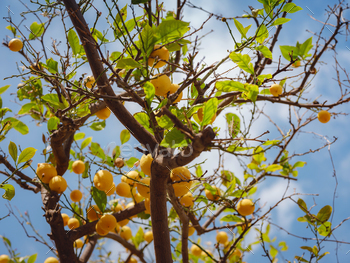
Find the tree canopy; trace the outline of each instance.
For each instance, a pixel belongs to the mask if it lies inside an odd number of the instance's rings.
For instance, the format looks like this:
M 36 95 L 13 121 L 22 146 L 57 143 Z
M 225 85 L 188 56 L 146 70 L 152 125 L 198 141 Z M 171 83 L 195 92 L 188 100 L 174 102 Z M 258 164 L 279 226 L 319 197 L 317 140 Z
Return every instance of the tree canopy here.
M 5 30 L 2 51 L 12 56 L 4 81 L 18 84 L 17 88 L 8 83 L 0 88 L 0 186 L 4 191 L 2 202 L 7 205 L 0 215 L 1 234 L 6 251 L 0 253 L 0 262 L 147 262 L 246 262 L 250 260 L 272 262 L 282 261 L 311 262 L 339 260 L 339 245 L 350 243 L 336 235 L 349 218 L 336 209 L 336 199 L 339 195 L 337 169 L 330 150 L 339 138 L 323 134 L 324 127 L 347 127 L 342 121 L 349 102 L 349 77 L 344 54 L 349 22 L 344 14 L 350 8 L 343 0 L 325 7 L 323 20 L 318 19 L 309 6 L 302 6 L 290 0 L 261 0 L 244 3 L 214 2 L 223 4 L 222 9 L 196 1 L 183 0 L 162 2 L 149 0 L 115 1 L 72 0 L 54 1 L 30 0 L 13 8 L 7 4 L 7 14 L 3 19 Z M 40 242 L 40 251 L 24 254 L 8 238 L 13 227 L 27 237 L 21 244 Z M 303 28 L 302 34 L 297 31 L 299 15 L 306 9 L 311 12 L 310 19 L 319 27 Z M 322 173 L 318 182 L 309 182 L 304 171 Z M 319 186 L 323 182 L 331 187 L 324 204 Z M 316 87 L 329 76 L 332 80 L 332 90 Z M 327 151 L 328 172 L 325 160 L 315 162 L 316 154 Z M 24 199 L 28 206 L 25 211 L 14 209 Z M 298 215 L 288 214 L 287 206 L 298 208 Z M 278 209 L 284 213 L 283 221 L 278 219 Z

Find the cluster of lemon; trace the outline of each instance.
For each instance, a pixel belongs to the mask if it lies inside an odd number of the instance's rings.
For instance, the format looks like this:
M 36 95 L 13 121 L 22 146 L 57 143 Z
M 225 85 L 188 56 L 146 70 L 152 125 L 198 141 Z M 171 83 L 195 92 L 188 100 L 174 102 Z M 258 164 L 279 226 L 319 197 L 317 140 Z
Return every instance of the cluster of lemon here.
M 150 82 L 152 83 L 155 88 L 155 95 L 160 96 L 166 97 L 168 93 L 171 94 L 175 93 L 178 89 L 180 85 L 172 83 L 170 79 L 167 75 L 163 74 L 157 74 Z M 159 45 L 155 45 L 153 50 L 148 59 L 148 64 L 150 67 L 157 68 L 163 67 L 169 59 L 169 52 L 167 48 L 163 46 Z M 183 92 L 181 92 L 173 103 L 177 103 L 181 100 L 183 96 Z
M 36 174 L 41 181 L 42 182 L 49 185 L 50 190 L 54 191 L 58 193 L 62 193 L 66 190 L 67 186 L 67 182 L 66 181 L 62 176 L 58 175 L 55 167 L 50 164 L 46 163 L 39 163 L 37 166 Z

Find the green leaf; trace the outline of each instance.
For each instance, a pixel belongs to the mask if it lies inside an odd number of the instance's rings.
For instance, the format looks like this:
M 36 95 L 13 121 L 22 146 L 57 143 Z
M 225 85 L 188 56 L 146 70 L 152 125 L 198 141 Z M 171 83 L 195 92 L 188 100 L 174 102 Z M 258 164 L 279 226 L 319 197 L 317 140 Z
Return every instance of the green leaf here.
M 146 96 L 145 97 L 145 98 L 148 103 L 148 105 L 151 105 L 151 103 L 155 95 L 155 89 L 152 83 L 148 81 L 143 85 L 143 88 Z
M 10 30 L 11 32 L 12 30 L 13 35 L 16 35 L 16 28 L 10 25 L 6 26 L 6 29 Z
M 79 39 L 77 35 L 74 30 L 70 29 L 68 33 L 68 39 L 69 45 L 72 49 L 73 55 L 76 56 L 84 53 L 84 49 L 83 49 L 82 45 L 80 45 Z
M 120 134 L 120 138 L 121 144 L 123 144 L 127 142 L 128 140 L 129 142 L 130 137 L 130 133 L 127 129 L 123 129 L 125 130 L 122 130 Z
M 17 158 L 17 148 L 16 144 L 11 141 L 10 142 L 8 147 L 9 153 L 16 164 Z
M 280 241 L 282 242 L 279 242 L 278 246 L 281 247 L 281 251 L 287 251 L 288 249 L 287 243 L 284 241 Z
M 256 35 L 256 39 L 259 44 L 262 44 L 269 35 L 269 33 L 265 25 L 263 23 L 257 30 Z
M 132 2 L 131 3 L 135 5 L 138 4 L 146 3 L 150 1 L 151 0 L 132 0 Z
M 295 256 L 295 260 L 296 259 L 303 262 L 310 262 L 306 260 L 302 257 L 296 256 Z
M 32 147 L 27 147 L 29 148 L 25 148 L 20 154 L 18 160 L 18 164 L 20 163 L 29 161 L 35 154 L 36 150 L 37 151 L 36 149 Z
M 117 60 L 122 58 L 123 57 L 121 52 L 117 51 L 113 51 L 109 58 L 109 59 L 113 61 L 117 61 Z
M 135 119 L 148 131 L 152 134 L 154 134 L 153 130 L 150 127 L 150 121 L 149 117 L 146 113 L 142 112 L 141 112 L 134 114 Z
M 299 54 L 298 55 L 297 48 L 293 46 L 289 46 L 285 45 L 286 46 L 280 46 L 280 48 L 282 55 L 287 61 L 291 61 L 291 56 L 292 54 L 292 58 L 295 59 L 297 58 Z
M 229 56 L 230 58 L 233 62 L 237 63 L 238 67 L 239 67 L 243 70 L 251 74 L 254 74 L 254 67 L 252 63 L 250 63 L 251 59 L 249 55 L 245 54 L 243 55 L 239 53 L 233 52 L 231 52 Z
M 290 21 L 292 19 L 286 18 L 285 18 L 281 17 L 283 18 L 278 18 L 274 21 L 272 25 L 274 26 L 277 25 L 281 25 L 286 23 Z
M 19 114 L 24 114 L 29 113 L 31 109 L 35 107 L 38 104 L 34 103 L 30 102 L 31 103 L 27 103 L 23 105 L 22 106 L 18 113 Z
M 299 198 L 297 202 L 301 210 L 302 210 L 307 213 L 308 213 L 308 209 L 306 204 L 304 200 L 300 198 Z
M 74 140 L 77 141 L 83 139 L 85 137 L 85 133 L 83 132 L 78 133 L 74 134 Z
M 46 64 L 48 68 L 49 72 L 52 72 L 50 73 L 54 74 L 58 72 L 58 62 L 54 60 L 51 58 L 46 60 Z
M 3 184 L 5 185 L 0 185 L 0 189 L 1 188 L 5 190 L 5 193 L 1 196 L 5 199 L 10 200 L 15 196 L 15 189 L 12 185 L 8 184 Z
M 242 93 L 242 97 L 246 99 L 248 99 L 254 102 L 255 102 L 259 93 L 259 89 L 257 85 L 251 84 L 246 84 L 245 87 L 246 87 L 248 91 L 244 93 Z
M 184 134 L 176 128 L 174 128 L 168 132 L 165 136 L 162 142 L 161 141 L 161 146 L 166 147 L 174 148 L 187 146 L 188 144 L 186 140 L 186 138 Z
M 211 123 L 212 121 L 212 119 L 216 114 L 218 107 L 218 105 L 219 103 L 217 98 L 212 98 L 206 102 L 204 107 L 203 114 L 203 118 L 201 124 L 201 126 L 204 126 Z
M 321 208 L 317 214 L 317 216 L 316 216 L 319 222 L 317 223 L 323 223 L 327 221 L 330 217 L 332 213 L 332 207 L 328 205 L 327 205 L 322 208 Z
M 220 219 L 221 221 L 228 222 L 242 222 L 241 218 L 237 216 L 229 214 L 230 215 L 227 215 Z
M 270 245 L 270 249 L 269 252 L 272 258 L 275 258 L 277 256 L 278 252 L 278 251 L 274 246 Z
M 37 254 L 32 254 L 34 255 L 31 255 L 28 259 L 27 263 L 35 263 L 35 262 L 37 258 Z
M 156 117 L 157 122 L 160 127 L 165 129 L 169 129 L 173 127 L 174 125 L 170 118 L 168 116 L 164 115 L 160 117 Z
M 59 122 L 60 124 L 60 119 L 56 117 L 52 117 L 52 119 L 51 117 L 47 123 L 47 127 L 49 132 L 52 133 L 54 129 L 55 130 L 56 130 L 58 126 Z
M 203 171 L 202 170 L 201 165 L 197 165 L 196 168 L 196 175 L 197 177 L 201 177 L 203 175 Z
M 93 29 L 92 36 L 95 38 L 96 42 L 98 38 L 102 43 L 110 42 L 109 41 L 109 40 L 105 38 L 104 34 L 103 34 L 95 28 L 91 28 L 92 31 Z
M 117 63 L 116 67 L 122 69 L 128 69 L 126 70 L 137 68 L 141 68 L 142 66 L 141 64 L 136 61 L 132 58 L 122 58 L 117 61 Z
M 27 125 L 20 121 L 12 117 L 9 117 L 5 119 L 4 118 L 3 123 L 8 122 L 10 123 L 10 127 L 15 129 L 15 130 L 19 132 L 23 135 L 26 135 L 29 131 L 29 127 L 28 129 Z M 0 115 L 1 117 L 1 113 Z
M 87 137 L 81 144 L 81 148 L 80 146 L 81 150 L 82 150 L 91 143 L 92 139 L 92 137 Z
M 30 29 L 31 33 L 29 35 L 29 40 L 36 39 L 34 38 L 39 37 L 43 34 L 44 30 L 44 23 L 40 24 L 39 25 L 36 21 L 31 24 Z
M 261 164 L 261 162 L 266 161 L 266 157 L 265 157 L 263 148 L 259 146 L 255 148 L 253 152 L 253 159 L 259 164 Z
M 320 260 L 325 256 L 331 253 L 329 252 L 325 252 L 319 256 L 318 259 L 319 260 Z
M 318 230 L 317 228 L 319 234 L 323 236 L 330 236 L 332 232 L 332 230 L 331 226 L 332 226 L 331 222 L 327 222 L 329 221 L 325 222 L 318 227 Z
M 308 53 L 312 48 L 313 47 L 312 42 L 312 37 L 311 37 L 305 41 L 301 46 L 300 44 L 299 51 L 299 55 L 305 58 L 309 55 Z
M 91 194 L 96 204 L 101 211 L 103 213 L 105 210 L 107 202 L 107 197 L 105 192 L 97 189 L 96 187 L 92 187 L 91 192 Z
M 126 165 L 131 168 L 132 167 L 133 167 L 138 160 L 136 157 L 132 157 L 130 158 L 126 161 L 125 162 Z
M 293 3 L 289 3 L 285 4 L 285 5 L 281 11 L 281 12 L 294 13 L 302 10 L 304 9 L 300 7 Z
M 141 227 L 139 227 L 138 231 L 135 236 L 132 237 L 132 241 L 136 248 L 138 249 L 140 243 L 144 241 L 144 235 L 143 228 Z
M 113 158 L 115 159 L 119 157 L 121 153 L 120 148 L 119 146 L 116 146 L 113 151 Z
M 251 26 L 252 25 L 250 25 L 245 28 L 243 26 L 237 19 L 233 18 L 234 20 L 235 25 L 238 30 L 242 36 L 242 37 L 247 38 L 246 35 L 246 34 Z
M 312 253 L 313 255 L 313 251 L 311 247 L 307 246 L 301 246 L 300 248 L 304 250 L 306 250 Z
M 276 164 L 271 164 L 273 165 L 269 165 L 265 170 L 267 172 L 275 172 L 275 171 L 283 169 L 283 166 Z
M 307 163 L 302 161 L 298 161 L 293 165 L 293 169 L 298 167 L 302 167 Z
M 152 51 L 156 42 L 156 38 L 155 38 L 153 29 L 147 24 L 139 35 L 138 47 L 148 56 Z
M 105 154 L 103 150 L 98 143 L 92 142 L 90 146 L 90 148 L 91 154 L 92 154 L 102 159 L 103 161 L 106 157 Z
M 272 56 L 272 52 L 265 46 L 261 45 L 261 46 L 256 47 L 256 50 L 260 51 L 263 55 L 264 57 L 272 59 L 273 58 Z
M 229 132 L 231 134 L 232 138 L 235 138 L 240 131 L 240 119 L 238 115 L 232 113 L 228 113 L 225 115 L 228 126 Z
M 244 88 L 244 84 L 241 83 L 237 81 L 225 80 L 227 81 L 220 81 L 216 82 L 215 86 L 217 90 L 225 92 L 229 92 L 236 91 L 244 92 L 248 91 Z
M 40 98 L 42 99 L 50 104 L 50 106 L 54 106 L 60 109 L 66 109 L 64 108 L 68 107 L 68 103 L 65 98 L 61 97 L 62 102 L 60 102 L 60 100 L 57 94 L 46 94 Z
M 95 122 L 90 125 L 90 128 L 95 131 L 100 131 L 104 129 L 106 125 L 106 123 L 104 119 L 103 121 L 99 122 Z
M 155 33 L 158 39 L 158 42 L 165 43 L 167 43 L 175 40 L 181 37 L 190 29 L 189 24 L 190 23 L 179 20 L 172 19 L 170 20 L 164 20 L 156 27 L 155 32 Z
M 0 89 L 0 95 L 4 93 L 11 85 L 6 85 L 2 87 Z

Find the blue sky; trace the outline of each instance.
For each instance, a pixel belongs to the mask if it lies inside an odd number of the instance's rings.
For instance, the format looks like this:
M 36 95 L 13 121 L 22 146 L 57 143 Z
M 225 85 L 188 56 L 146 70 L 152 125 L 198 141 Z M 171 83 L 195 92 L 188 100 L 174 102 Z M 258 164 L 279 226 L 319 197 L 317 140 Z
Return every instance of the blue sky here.
M 348 135 L 349 125 L 349 116 L 339 115 L 336 119 L 332 119 L 328 124 L 322 124 L 316 121 L 309 125 L 296 139 L 289 149 L 291 153 L 299 153 L 320 147 L 324 142 L 319 136 L 307 132 L 313 132 L 325 136 L 331 141 L 334 135 L 338 140 L 330 148 L 336 170 L 336 178 L 338 182 L 333 221 L 333 227 L 350 215 L 349 203 L 345 201 L 350 199 L 348 188 L 350 182 L 349 175 L 350 144 Z M 298 181 L 291 184 L 289 191 L 307 194 L 318 194 L 318 196 L 307 196 L 303 197 L 309 206 L 317 204 L 313 211 L 315 213 L 325 205 L 333 205 L 333 197 L 336 185 L 328 150 L 327 147 L 319 152 L 295 160 L 307 161 L 307 165 L 299 171 Z M 284 25 L 278 45 L 295 45 L 296 41 L 302 42 L 313 35 L 309 32 L 316 32 L 323 26 L 309 16 L 311 15 L 321 21 L 325 20 L 325 5 L 333 5 L 339 1 L 294 1 L 304 9 L 288 17 L 294 20 Z M 198 60 L 204 59 L 207 64 L 215 63 L 228 54 L 226 50 L 232 50 L 234 44 L 224 23 L 213 18 L 205 26 L 200 35 L 206 34 L 212 29 L 215 30 L 202 40 Z M 25 191 L 16 186 L 16 195 L 10 203 L 0 198 L 0 218 L 8 214 L 6 206 L 11 205 L 18 216 L 17 208 L 22 213 L 28 211 L 35 227 L 48 241 L 49 228 L 42 215 L 40 195 Z M 334 102 L 340 96 L 335 77 L 333 52 L 328 52 L 322 59 L 322 64 L 316 77 L 312 82 L 308 97 L 315 97 L 321 94 L 320 101 Z M 0 234 L 7 237 L 22 256 L 38 253 L 38 262 L 42 262 L 50 253 L 46 255 L 47 248 L 27 237 L 17 220 L 12 216 L 0 221 Z M 16 63 L 20 63 L 21 56 L 1 46 L 0 52 L 4 63 L 0 72 L 0 86 L 11 85 L 10 89 L 2 95 L 3 106 L 13 108 L 16 113 L 21 108 L 13 95 L 20 80 L 16 78 L 4 80 L 9 75 L 17 74 Z M 27 147 L 36 147 L 38 151 L 34 159 L 34 164 L 45 161 L 40 154 L 44 146 L 41 140 L 41 133 L 47 133 L 46 124 L 38 125 L 25 116 L 22 120 L 29 122 L 30 134 L 23 136 L 13 130 L 9 133 L 7 139 L 1 142 L 1 148 L 6 152 L 9 141 L 14 141 L 23 149 Z M 305 223 L 296 222 L 296 218 L 303 215 L 300 209 L 290 201 L 285 201 L 271 213 L 272 220 L 294 234 L 302 236 L 311 236 Z M 229 17 L 241 15 L 249 9 L 248 4 L 260 9 L 261 5 L 255 1 L 196 1 L 191 2 L 214 13 Z M 256 199 L 260 198 L 258 204 L 266 209 L 280 199 L 286 188 L 286 181 L 274 178 L 268 178 L 263 183 L 254 197 Z M 82 129 L 105 149 L 110 143 L 119 144 L 119 133 L 123 128 L 113 116 L 107 120 L 107 128 L 100 132 L 95 132 L 90 129 Z M 293 256 L 302 254 L 301 245 L 314 246 L 313 242 L 307 243 L 271 227 L 271 238 L 277 235 L 277 243 L 283 240 L 288 242 L 289 250 L 283 254 L 286 259 L 292 260 Z M 290 127 L 288 121 L 288 107 L 265 103 L 258 105 L 286 132 Z M 338 40 L 337 58 L 343 67 L 349 68 L 350 42 L 341 36 Z M 18 23 L 22 19 L 18 14 L 25 9 L 18 1 L 2 0 L 1 5 L 5 8 L 0 8 L 1 17 L 6 17 L 8 13 L 6 6 L 11 8 L 13 20 Z M 270 131 L 269 139 L 277 138 L 279 134 L 266 117 L 262 116 L 254 125 L 255 129 L 251 132 L 252 136 L 260 134 L 266 130 Z M 205 12 L 187 7 L 184 16 L 184 21 L 190 21 L 192 27 L 197 28 L 207 16 Z M 244 259 L 248 262 L 269 262 L 261 257 L 262 251 L 258 245 L 253 247 L 253 254 L 247 253 Z M 338 240 L 349 241 L 348 235 L 350 226 L 346 221 L 334 234 Z M 233 156 L 225 156 L 225 164 L 231 166 L 237 177 L 242 177 L 242 170 Z M 336 262 L 335 243 L 324 243 L 325 250 L 332 253 L 320 262 Z M 350 253 L 346 255 L 350 245 L 344 244 L 338 247 L 338 262 L 349 261 Z M 202 168 L 213 171 L 213 156 L 205 153 L 197 161 L 208 159 Z M 0 30 L 3 40 L 11 32 L 4 28 L 9 24 L 2 18 L 0 25 Z M 28 35 L 24 25 L 28 26 L 36 19 L 28 14 L 22 24 L 21 29 Z M 62 31 L 57 20 L 52 26 L 55 33 L 51 36 L 60 40 L 59 36 Z M 224 130 L 225 126 L 224 116 L 218 116 L 217 124 Z M 175 1 L 166 0 L 164 6 L 173 11 Z M 77 185 L 77 178 L 68 174 L 69 185 Z M 339 106 L 335 111 L 348 113 L 348 105 Z M 215 232 L 201 239 L 203 243 L 213 240 Z M 119 45 L 114 43 L 107 46 L 111 51 L 118 50 Z M 108 247 L 114 250 L 124 251 L 120 248 L 115 249 L 115 243 L 108 242 Z M 276 47 L 273 60 L 277 60 L 280 53 Z M 0 254 L 6 253 L 4 245 L 0 242 Z M 127 104 L 132 113 L 139 109 Z M 245 26 L 254 22 L 250 20 L 242 20 Z M 221 70 L 232 67 L 232 64 L 226 63 Z M 256 233 L 252 233 L 248 239 L 253 241 Z M 343 17 L 350 18 L 350 12 L 346 11 Z M 90 74 L 88 66 L 81 69 Z M 120 1 L 120 7 L 130 2 Z M 248 117 L 249 111 L 244 109 L 243 114 Z M 130 144 L 138 143 L 132 138 Z M 95 5 L 99 8 L 99 2 L 95 0 Z M 233 30 L 233 34 L 237 37 L 237 31 Z M 332 32 L 327 32 L 325 36 L 329 36 Z M 293 73 L 302 70 L 297 68 Z M 49 37 L 46 42 L 50 43 Z M 230 22 L 232 28 L 234 23 Z

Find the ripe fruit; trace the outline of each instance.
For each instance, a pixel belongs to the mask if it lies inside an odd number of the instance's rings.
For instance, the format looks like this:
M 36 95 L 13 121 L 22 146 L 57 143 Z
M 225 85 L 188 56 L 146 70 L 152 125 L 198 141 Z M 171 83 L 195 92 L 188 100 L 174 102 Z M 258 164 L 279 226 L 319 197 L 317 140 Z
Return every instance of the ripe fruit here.
M 144 200 L 144 197 L 142 196 L 138 193 L 137 192 L 134 196 L 134 199 L 136 203 L 138 203 Z
M 201 256 L 202 251 L 201 248 L 200 249 L 197 245 L 193 244 L 191 247 L 191 252 L 193 255 L 198 257 Z
M 109 188 L 110 189 L 105 191 L 105 192 L 107 196 L 111 196 L 116 191 L 116 187 L 114 182 L 113 182 L 111 187 Z
M 117 195 L 124 197 L 127 197 L 130 192 L 130 185 L 124 182 L 119 183 L 116 187 L 116 191 Z
M 127 240 L 131 239 L 132 235 L 132 231 L 131 231 L 130 227 L 126 226 L 123 226 L 121 229 L 120 235 L 123 239 Z
M 190 226 L 188 232 L 188 236 L 192 236 L 194 234 L 195 230 L 196 229 L 192 226 Z
M 112 231 L 115 227 L 117 223 L 117 221 L 115 217 L 113 215 L 109 214 L 105 214 L 100 218 L 99 223 L 101 228 L 106 231 Z
M 122 176 L 127 179 L 124 179 L 126 183 L 127 183 L 131 186 L 134 185 L 135 181 L 138 181 L 140 178 L 140 176 L 138 172 L 136 171 L 131 171 L 127 173 L 126 176 Z
M 8 263 L 9 261 L 9 256 L 4 254 L 2 255 L 0 255 L 0 263 Z
M 95 226 L 95 229 L 98 234 L 102 236 L 104 236 L 108 234 L 110 232 L 108 231 L 107 231 L 101 228 L 100 222 L 99 220 Z
M 16 52 L 20 51 L 23 47 L 23 43 L 20 39 L 16 38 L 15 38 L 11 40 L 10 41 L 8 44 L 9 49 L 12 51 Z
M 59 263 L 58 259 L 57 259 L 53 257 L 51 257 L 47 258 L 44 262 L 45 263 Z
M 189 170 L 186 167 L 182 166 L 183 167 L 178 167 L 173 169 L 170 174 L 170 177 L 172 181 L 178 181 L 189 180 L 191 178 L 191 174 Z
M 63 213 L 61 214 L 63 221 L 65 227 L 68 223 L 69 217 L 67 214 Z
M 192 181 L 188 181 L 190 182 L 186 182 L 174 183 L 173 186 L 174 192 L 176 197 L 179 197 L 184 195 L 190 190 L 192 183 Z
M 102 109 L 95 113 L 96 116 L 100 119 L 104 120 L 108 118 L 111 114 L 111 112 L 109 108 L 107 107 L 103 109 Z
M 203 120 L 203 115 L 204 117 L 203 112 L 203 108 L 200 108 L 197 113 L 198 118 L 200 121 L 201 123 Z M 213 123 L 214 122 L 216 118 L 216 114 L 211 118 L 211 122 L 209 123 Z
M 132 187 L 131 190 L 126 197 L 129 198 L 131 198 L 136 195 L 136 187 Z
M 114 212 L 118 212 L 122 210 L 123 210 L 123 209 L 120 203 L 118 203 L 114 208 Z
M 71 229 L 71 230 L 79 227 L 80 225 L 80 223 L 78 219 L 74 218 L 70 218 L 68 221 L 67 226 L 68 224 L 69 229 Z
M 124 162 L 123 159 L 118 157 L 118 159 L 117 157 L 114 161 L 114 165 L 118 168 L 122 168 L 124 166 Z
M 125 219 L 121 221 L 118 221 L 119 226 L 123 227 L 124 226 L 128 224 L 129 220 L 130 219 Z
M 179 89 L 179 85 L 177 84 L 173 84 L 175 83 L 171 84 L 170 89 L 169 93 L 170 91 L 170 94 L 176 93 L 175 92 Z M 183 96 L 183 92 L 181 92 L 173 103 L 174 104 L 179 102 L 179 100 L 180 102 Z
M 232 254 L 231 254 L 229 258 L 231 259 L 234 255 L 235 256 L 239 258 L 243 257 L 242 256 L 242 253 L 237 247 Z
M 141 171 L 145 174 L 149 176 L 151 175 L 151 164 L 153 160 L 152 155 L 150 154 L 146 155 L 143 155 L 140 160 L 140 165 Z
M 153 85 L 155 88 L 155 95 L 164 97 L 170 90 L 171 83 L 170 78 L 166 75 L 163 74 L 163 75 L 158 74 L 157 77 L 149 81 L 153 84 Z
M 73 190 L 70 194 L 70 197 L 73 202 L 79 202 L 82 198 L 82 194 L 80 190 L 76 189 L 77 190 Z
M 217 186 L 213 185 L 211 185 L 211 187 L 216 189 L 216 193 L 214 195 L 207 189 L 205 189 L 205 194 L 208 199 L 212 201 L 216 201 L 219 200 L 220 196 L 220 190 Z
M 217 233 L 216 238 L 217 242 L 223 244 L 225 244 L 228 240 L 228 236 L 226 232 L 222 231 L 221 231 Z
M 150 186 L 150 178 L 148 177 L 146 177 L 140 180 L 140 182 L 144 184 L 146 184 L 144 185 L 140 184 L 138 182 L 136 185 L 138 191 L 140 195 L 146 198 L 150 198 L 150 188 L 146 186 L 144 186 L 146 185 Z
M 57 172 L 55 166 L 54 168 L 51 164 L 45 163 L 39 163 L 37 166 L 37 168 L 36 173 L 38 177 L 43 183 L 48 184 L 52 177 L 57 176 Z
M 97 205 L 92 205 L 94 206 L 90 206 L 87 210 L 87 217 L 90 221 L 94 221 L 101 217 L 102 215 L 98 214 L 101 212 Z
M 249 199 L 241 199 L 243 200 L 239 201 L 236 208 L 237 212 L 243 216 L 247 216 L 253 213 L 255 209 L 255 206 L 253 202 Z
M 82 247 L 84 243 L 81 239 L 78 239 L 74 241 L 74 247 L 78 248 L 78 249 Z
M 167 62 L 164 62 L 169 60 L 169 52 L 167 48 L 163 46 L 162 48 L 161 45 L 155 45 L 154 48 L 148 59 L 148 64 L 150 67 L 159 68 L 165 65 L 166 63 Z M 154 65 L 153 65 L 155 61 L 159 61 Z M 161 60 L 159 59 L 164 60 L 166 61 L 160 61 Z
M 270 93 L 274 96 L 277 97 L 282 94 L 283 91 L 282 86 L 281 86 L 278 84 L 273 84 L 269 89 Z
M 94 177 L 94 183 L 97 189 L 104 191 L 109 190 L 113 182 L 113 177 L 111 173 L 109 171 L 105 170 L 101 170 L 97 172 Z
M 54 191 L 58 193 L 62 193 L 66 190 L 67 186 L 67 183 L 65 179 L 61 176 L 57 175 L 58 176 L 54 176 L 49 182 L 49 186 L 52 192 L 53 191 Z
M 150 243 L 153 239 L 153 232 L 151 231 L 147 231 L 149 232 L 144 233 L 144 240 L 148 243 Z
M 131 257 L 126 263 L 137 263 L 137 260 L 135 258 Z
M 88 76 L 86 77 L 84 83 L 85 81 L 85 86 L 90 89 L 94 86 L 96 85 L 92 85 L 95 83 L 95 80 L 93 76 Z
M 85 170 L 85 165 L 83 161 L 81 160 L 77 160 L 73 162 L 72 167 L 72 171 L 77 174 L 82 174 Z
M 180 203 L 186 207 L 193 206 L 194 202 L 193 201 L 194 199 L 191 192 L 187 192 L 184 196 L 181 197 L 180 202 Z
M 319 112 L 317 116 L 319 121 L 322 123 L 326 123 L 329 122 L 330 118 L 331 120 L 331 115 L 328 111 L 324 110 L 323 110 Z
M 300 66 L 301 64 L 300 60 L 295 61 L 292 65 L 292 67 L 296 68 Z
M 149 198 L 145 198 L 144 204 L 145 206 L 145 213 L 147 214 L 151 214 L 150 205 L 150 199 Z

